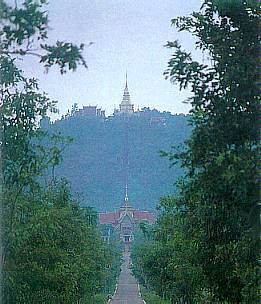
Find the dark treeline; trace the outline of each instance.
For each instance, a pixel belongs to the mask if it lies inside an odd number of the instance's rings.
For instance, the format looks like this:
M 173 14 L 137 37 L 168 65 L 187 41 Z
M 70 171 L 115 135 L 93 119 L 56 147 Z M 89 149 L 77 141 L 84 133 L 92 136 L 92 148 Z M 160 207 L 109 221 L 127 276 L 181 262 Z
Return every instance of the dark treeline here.
M 113 291 L 120 264 L 119 251 L 116 244 L 110 246 L 102 242 L 97 220 L 97 213 L 91 208 L 82 208 L 77 200 L 72 197 L 70 188 L 65 180 L 51 176 L 44 185 L 39 182 L 49 167 L 53 168 L 60 163 L 62 149 L 58 148 L 66 139 L 55 135 L 49 136 L 39 128 L 38 122 L 49 113 L 55 110 L 55 104 L 45 93 L 40 91 L 36 80 L 26 78 L 21 70 L 17 68 L 17 61 L 29 54 L 34 55 L 47 69 L 56 63 L 62 74 L 68 70 L 75 70 L 80 63 L 86 66 L 81 54 L 83 46 L 79 47 L 70 43 L 58 42 L 54 46 L 45 44 L 47 40 L 48 17 L 46 12 L 45 1 L 35 1 L 27 0 L 22 4 L 14 7 L 8 6 L 5 1 L 0 1 L 1 29 L 0 33 L 1 105 L 1 254 L 1 304 L 54 303 L 104 303 L 107 294 Z M 50 144 L 45 146 L 47 138 Z
M 213 0 L 204 2 L 200 12 L 195 12 L 188 17 L 181 17 L 171 21 L 181 31 L 188 31 L 197 38 L 197 46 L 209 59 L 202 63 L 194 62 L 190 55 L 184 51 L 177 41 L 166 44 L 174 53 L 170 60 L 166 74 L 174 82 L 178 83 L 181 89 L 190 88 L 193 95 L 191 99 L 193 131 L 184 151 L 173 151 L 165 154 L 171 162 L 180 161 L 182 166 L 186 171 L 186 176 L 179 181 L 179 192 L 177 196 L 162 198 L 159 208 L 160 216 L 153 231 L 144 227 L 144 238 L 134 246 L 132 254 L 134 271 L 142 284 L 149 290 L 153 291 L 171 303 L 259 303 L 258 282 L 258 272 L 259 226 L 257 157 L 258 119 L 258 90 L 259 6 L 258 1 L 223 1 Z
M 166 194 L 173 194 L 175 190 L 174 183 L 182 174 L 183 170 L 176 166 L 174 171 L 170 171 L 168 161 L 160 157 L 160 150 L 170 150 L 171 144 L 178 145 L 184 142 L 189 136 L 191 129 L 188 125 L 188 116 L 182 115 L 172 115 L 167 112 L 161 112 L 146 108 L 138 114 L 128 118 L 124 117 L 111 117 L 105 119 L 99 117 L 66 115 L 67 117 L 52 124 L 46 120 L 42 122 L 43 129 L 50 133 L 54 132 L 72 138 L 72 142 L 66 146 L 63 155 L 63 161 L 55 170 L 55 176 L 66 176 L 71 182 L 73 191 L 80 193 L 84 204 L 90 205 L 102 211 L 113 210 L 121 205 L 124 197 L 126 169 L 126 156 L 128 152 L 129 192 L 131 204 L 137 208 L 154 210 L 159 198 Z

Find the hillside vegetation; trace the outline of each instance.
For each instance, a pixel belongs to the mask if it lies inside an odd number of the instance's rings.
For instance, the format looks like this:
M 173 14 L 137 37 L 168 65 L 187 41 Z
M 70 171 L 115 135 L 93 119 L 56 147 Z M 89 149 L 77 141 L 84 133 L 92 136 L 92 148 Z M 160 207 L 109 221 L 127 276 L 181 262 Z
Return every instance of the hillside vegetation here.
M 125 188 L 126 164 L 129 163 L 129 195 L 132 205 L 140 209 L 154 209 L 161 196 L 175 193 L 174 182 L 182 175 L 182 171 L 177 165 L 170 169 L 168 161 L 160 157 L 160 150 L 170 150 L 172 145 L 178 145 L 183 143 L 190 133 L 190 128 L 187 124 L 188 117 L 184 115 L 173 115 L 146 108 L 139 116 L 133 116 L 129 118 L 119 117 L 112 117 L 105 119 L 89 116 L 69 116 L 52 124 L 46 122 L 41 125 L 51 133 L 60 133 L 73 138 L 73 142 L 66 147 L 64 152 L 63 161 L 55 171 L 56 176 L 65 176 L 71 183 L 73 191 L 80 195 L 83 205 L 90 205 L 101 211 L 107 211 L 119 207 L 123 201 Z M 156 119 L 161 116 L 160 122 Z

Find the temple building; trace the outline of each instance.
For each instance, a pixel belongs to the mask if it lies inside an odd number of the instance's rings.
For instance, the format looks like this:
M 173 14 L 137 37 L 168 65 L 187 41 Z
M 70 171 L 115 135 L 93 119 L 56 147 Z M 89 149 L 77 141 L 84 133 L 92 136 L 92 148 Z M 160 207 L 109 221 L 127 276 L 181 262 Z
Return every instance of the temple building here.
M 134 238 L 134 231 L 139 227 L 140 223 L 145 222 L 149 224 L 155 224 L 155 216 L 152 212 L 148 211 L 135 209 L 131 204 L 129 200 L 128 194 L 129 166 L 129 142 L 128 140 L 129 136 L 128 119 L 125 120 L 126 124 L 123 131 L 125 135 L 125 140 L 123 152 L 123 167 L 122 169 L 125 173 L 125 182 L 126 184 L 124 201 L 120 208 L 112 212 L 104 213 L 99 213 L 99 220 L 100 224 L 105 225 L 110 225 L 115 233 L 119 236 L 120 239 L 123 243 L 126 249 Z M 131 102 L 130 95 L 128 88 L 127 73 L 126 74 L 126 82 L 122 101 L 120 105 L 119 104 L 119 109 L 114 111 L 114 115 L 124 115 L 128 116 L 134 114 L 134 106 Z M 105 234 L 104 239 L 109 238 L 109 234 L 107 237 Z
M 101 117 L 105 118 L 105 110 L 101 110 L 103 109 L 97 107 L 97 105 L 93 106 L 94 105 L 89 105 L 87 106 L 83 106 L 83 108 L 81 109 L 77 109 L 74 114 L 74 116 L 94 116 Z
M 122 115 L 120 114 L 130 115 L 134 113 L 134 104 L 131 104 L 130 93 L 129 93 L 127 77 L 127 72 L 126 74 L 126 80 L 125 87 L 123 95 L 122 101 L 119 106 L 119 109 L 115 109 L 114 111 L 114 115 Z
M 132 207 L 129 200 L 128 195 L 128 189 L 126 184 L 125 197 L 124 202 L 120 208 L 114 212 L 102 213 L 99 214 L 99 220 L 100 224 L 112 225 L 113 229 L 117 233 L 124 244 L 129 244 L 134 238 L 134 232 L 141 222 L 146 222 L 150 224 L 155 224 L 155 215 L 151 212 L 143 210 L 138 210 Z

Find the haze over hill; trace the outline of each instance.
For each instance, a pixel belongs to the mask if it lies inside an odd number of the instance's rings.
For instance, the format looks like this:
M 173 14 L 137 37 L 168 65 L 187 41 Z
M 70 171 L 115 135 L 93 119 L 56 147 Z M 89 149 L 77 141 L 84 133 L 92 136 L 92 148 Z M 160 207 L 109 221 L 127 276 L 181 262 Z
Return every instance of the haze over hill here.
M 177 165 L 170 169 L 168 160 L 160 157 L 159 151 L 164 150 L 168 151 L 172 145 L 177 145 L 183 143 L 190 133 L 190 128 L 187 124 L 188 116 L 182 115 L 172 115 L 168 112 L 159 112 L 145 107 L 142 111 L 130 116 L 114 116 L 107 118 L 89 115 L 85 116 L 69 116 L 52 124 L 45 124 L 45 128 L 52 132 L 60 132 L 64 135 L 71 136 L 74 140 L 65 150 L 62 163 L 56 170 L 56 175 L 66 177 L 70 182 L 74 193 L 80 193 L 83 205 L 90 205 L 101 211 L 108 211 L 119 207 L 124 199 L 126 167 L 125 157 L 126 153 L 126 136 L 128 136 L 128 182 L 130 202 L 135 208 L 153 210 L 159 201 L 160 197 L 175 192 L 174 182 L 181 176 L 182 171 Z

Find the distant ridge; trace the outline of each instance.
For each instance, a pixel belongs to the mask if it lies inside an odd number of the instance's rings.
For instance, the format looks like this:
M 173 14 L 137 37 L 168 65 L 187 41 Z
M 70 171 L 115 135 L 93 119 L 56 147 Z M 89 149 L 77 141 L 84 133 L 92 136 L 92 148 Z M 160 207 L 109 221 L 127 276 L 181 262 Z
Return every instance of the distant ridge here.
M 53 123 L 42 121 L 42 127 L 51 132 L 60 132 L 64 135 L 70 136 L 75 140 L 65 150 L 62 164 L 56 170 L 56 175 L 66 177 L 70 182 L 74 193 L 79 193 L 83 204 L 92 206 L 103 212 L 110 211 L 120 207 L 125 185 L 123 161 L 125 137 L 126 119 L 124 115 L 107 117 L 94 115 L 84 115 L 80 116 L 68 115 L 66 117 Z M 192 128 L 187 125 L 188 116 L 183 114 L 173 115 L 168 112 L 161 112 L 144 107 L 140 112 L 128 118 L 129 138 L 129 187 L 133 206 L 137 209 L 154 210 L 161 196 L 171 194 L 175 192 L 174 182 L 182 175 L 182 170 L 177 166 L 170 168 L 167 160 L 159 156 L 159 150 L 169 151 L 171 146 L 182 144 L 189 136 Z

